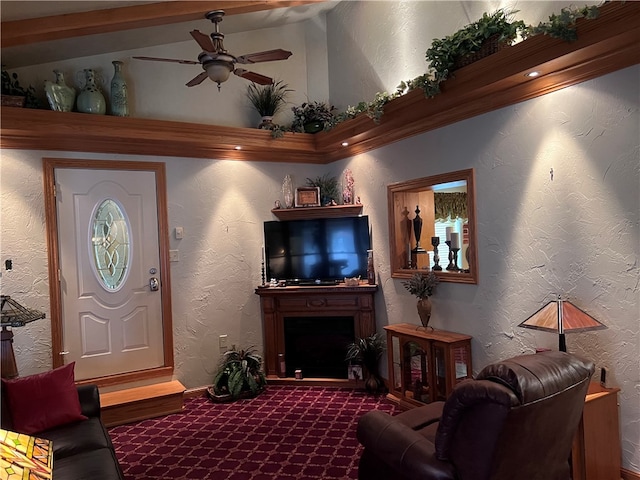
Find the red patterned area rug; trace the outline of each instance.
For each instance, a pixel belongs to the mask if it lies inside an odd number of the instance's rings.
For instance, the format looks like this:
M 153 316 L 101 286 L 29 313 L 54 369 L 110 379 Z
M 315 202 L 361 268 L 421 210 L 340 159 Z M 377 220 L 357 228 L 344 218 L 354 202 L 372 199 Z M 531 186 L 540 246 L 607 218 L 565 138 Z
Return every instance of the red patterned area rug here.
M 362 451 L 355 435 L 357 421 L 362 414 L 375 408 L 394 414 L 395 406 L 383 397 L 369 396 L 363 391 L 335 387 L 269 386 L 266 391 L 256 398 L 227 404 L 215 404 L 203 397 L 185 400 L 184 412 L 109 429 L 121 465 L 127 478 L 150 480 L 160 479 L 257 480 L 357 479 L 357 462 Z

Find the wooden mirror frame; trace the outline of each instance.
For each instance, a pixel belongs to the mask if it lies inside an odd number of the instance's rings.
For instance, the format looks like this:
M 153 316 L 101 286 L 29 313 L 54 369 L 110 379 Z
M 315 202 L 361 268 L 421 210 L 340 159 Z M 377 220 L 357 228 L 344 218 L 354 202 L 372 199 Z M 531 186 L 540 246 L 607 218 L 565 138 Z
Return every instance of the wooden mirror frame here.
M 445 269 L 448 260 L 441 258 L 440 264 L 444 270 L 435 272 L 441 282 L 450 282 L 474 284 L 478 284 L 477 235 L 475 203 L 474 169 L 467 169 L 387 185 L 388 203 L 390 260 L 391 276 L 395 278 L 409 278 L 415 273 L 421 270 L 407 268 L 407 245 L 412 237 L 410 228 L 402 228 L 403 223 L 408 221 L 408 207 L 412 205 L 429 204 L 433 205 L 433 196 L 429 199 L 429 193 L 432 193 L 434 185 L 465 181 L 467 190 L 468 228 L 468 257 L 469 271 L 449 271 Z M 426 250 L 432 250 L 429 232 L 424 232 L 429 220 L 422 211 L 421 217 L 425 220 L 422 231 L 421 246 Z M 411 246 L 415 247 L 412 240 Z

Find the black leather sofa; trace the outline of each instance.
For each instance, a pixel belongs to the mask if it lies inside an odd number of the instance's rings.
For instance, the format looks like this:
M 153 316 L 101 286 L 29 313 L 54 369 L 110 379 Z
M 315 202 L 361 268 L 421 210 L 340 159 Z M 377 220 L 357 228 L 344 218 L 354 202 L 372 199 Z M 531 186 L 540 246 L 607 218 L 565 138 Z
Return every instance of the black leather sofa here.
M 100 400 L 97 386 L 93 385 L 77 386 L 82 414 L 86 416 L 88 420 L 83 420 L 33 434 L 35 437 L 50 439 L 53 443 L 54 458 L 53 465 L 53 479 L 58 480 L 116 480 L 125 478 L 117 459 L 111 439 L 100 417 Z M 1 424 L 3 429 L 13 431 L 13 425 L 7 400 L 3 388 L 2 397 L 2 411 Z

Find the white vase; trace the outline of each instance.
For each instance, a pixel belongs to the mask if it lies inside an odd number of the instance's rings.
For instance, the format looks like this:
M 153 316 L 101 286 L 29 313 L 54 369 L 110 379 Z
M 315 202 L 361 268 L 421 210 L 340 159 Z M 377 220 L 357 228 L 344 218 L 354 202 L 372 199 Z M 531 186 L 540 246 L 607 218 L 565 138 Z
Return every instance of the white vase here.
M 45 94 L 52 110 L 56 111 L 71 112 L 75 103 L 76 91 L 65 83 L 64 74 L 58 70 L 53 70 L 56 77 L 55 83 L 45 79 L 44 86 Z
M 285 208 L 293 208 L 293 184 L 290 175 L 286 175 L 283 182 L 282 189 L 284 200 Z

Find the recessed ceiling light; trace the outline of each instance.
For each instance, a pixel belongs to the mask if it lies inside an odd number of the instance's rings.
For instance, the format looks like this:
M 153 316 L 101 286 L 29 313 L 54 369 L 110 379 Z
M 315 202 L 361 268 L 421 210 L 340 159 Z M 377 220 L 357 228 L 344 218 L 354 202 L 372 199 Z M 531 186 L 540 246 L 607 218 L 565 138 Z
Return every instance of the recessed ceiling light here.
M 536 77 L 540 75 L 540 72 L 538 71 L 530 71 L 532 72 L 528 72 L 525 76 L 532 78 Z
M 241 150 L 243 148 L 239 145 L 238 145 L 234 147 L 236 151 L 237 150 Z
M 345 147 L 349 145 L 349 143 L 345 141 L 340 144 L 344 147 Z

